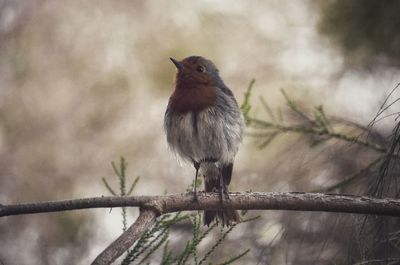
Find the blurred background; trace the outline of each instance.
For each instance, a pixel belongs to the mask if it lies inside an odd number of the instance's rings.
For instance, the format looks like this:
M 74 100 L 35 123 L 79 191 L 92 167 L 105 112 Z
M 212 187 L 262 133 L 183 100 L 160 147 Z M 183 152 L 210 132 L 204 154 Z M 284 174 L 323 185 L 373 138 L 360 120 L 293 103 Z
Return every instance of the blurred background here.
M 113 187 L 119 186 L 110 163 L 124 156 L 128 162 L 128 176 L 141 178 L 133 194 L 144 195 L 184 192 L 192 182 L 194 171 L 192 167 L 179 162 L 167 146 L 162 127 L 164 111 L 173 88 L 175 69 L 168 57 L 180 59 L 192 55 L 201 55 L 210 59 L 218 66 L 222 77 L 240 103 L 251 79 L 255 78 L 251 101 L 251 112 L 263 117 L 259 96 L 263 96 L 272 108 L 285 110 L 285 101 L 279 89 L 283 89 L 298 104 L 311 112 L 314 105 L 323 105 L 327 115 L 365 126 L 373 119 L 389 93 L 400 81 L 400 2 L 395 0 L 379 1 L 368 0 L 292 1 L 288 0 L 242 1 L 133 1 L 129 0 L 103 1 L 0 0 L 0 203 L 5 204 L 109 195 L 101 180 L 104 176 Z M 363 220 L 352 215 L 266 211 L 258 221 L 240 226 L 231 234 L 215 260 L 236 251 L 238 239 L 252 250 L 237 264 L 355 264 L 361 261 L 376 259 L 383 262 L 392 255 L 384 249 L 372 251 L 370 241 L 353 232 L 362 226 Z M 310 144 L 310 139 L 300 134 L 286 133 L 278 137 L 265 148 L 260 149 L 254 139 L 247 136 L 237 155 L 232 184 L 233 191 L 309 191 L 327 187 L 365 167 L 377 156 L 376 151 L 333 140 L 316 145 Z M 82 211 L 7 217 L 0 218 L 0 264 L 87 264 L 121 233 L 120 209 L 96 209 Z M 391 139 L 396 116 L 392 115 L 375 124 L 371 139 L 379 139 L 383 144 Z M 369 182 L 360 181 L 336 192 L 372 195 Z M 400 105 L 393 104 L 385 113 L 399 113 Z M 137 216 L 136 209 L 128 209 L 130 224 Z M 373 176 L 380 172 L 378 167 L 363 173 Z M 400 92 L 396 90 L 391 96 L 392 100 L 400 97 Z M 375 232 L 383 226 L 375 219 Z M 392 171 L 394 178 L 398 177 L 398 171 Z

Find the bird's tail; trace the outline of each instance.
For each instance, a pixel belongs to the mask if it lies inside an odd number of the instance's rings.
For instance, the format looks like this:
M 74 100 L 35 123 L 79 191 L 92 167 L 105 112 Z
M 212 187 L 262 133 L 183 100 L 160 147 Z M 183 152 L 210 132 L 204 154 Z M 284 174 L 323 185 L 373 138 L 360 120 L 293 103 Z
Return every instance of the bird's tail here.
M 221 186 L 220 177 L 226 180 L 222 183 L 224 191 L 228 193 L 228 185 L 230 181 L 231 175 L 227 179 L 227 176 L 224 176 L 224 170 L 219 168 L 213 164 L 210 164 L 205 167 L 204 174 L 205 192 L 221 192 Z M 240 217 L 237 211 L 233 209 L 227 208 L 222 209 L 214 211 L 215 210 L 204 211 L 204 224 L 208 226 L 215 220 L 219 223 L 220 221 L 223 226 L 231 226 L 236 223 L 240 222 Z M 232 165 L 230 165 L 230 174 L 232 173 Z M 230 198 L 222 196 L 225 200 Z M 223 200 L 221 202 L 223 205 Z

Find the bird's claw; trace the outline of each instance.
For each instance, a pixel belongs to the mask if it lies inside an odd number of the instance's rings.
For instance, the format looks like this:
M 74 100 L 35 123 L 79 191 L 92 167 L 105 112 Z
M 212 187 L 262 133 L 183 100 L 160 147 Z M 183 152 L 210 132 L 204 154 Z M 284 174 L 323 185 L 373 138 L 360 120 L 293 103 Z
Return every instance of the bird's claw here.
M 193 202 L 198 202 L 198 199 L 197 192 L 193 191 L 191 193 L 193 194 L 192 201 Z
M 224 200 L 229 200 L 229 198 L 230 200 L 229 195 L 226 189 L 224 188 L 222 188 L 218 190 L 220 197 L 220 201 L 222 205 L 223 203 Z

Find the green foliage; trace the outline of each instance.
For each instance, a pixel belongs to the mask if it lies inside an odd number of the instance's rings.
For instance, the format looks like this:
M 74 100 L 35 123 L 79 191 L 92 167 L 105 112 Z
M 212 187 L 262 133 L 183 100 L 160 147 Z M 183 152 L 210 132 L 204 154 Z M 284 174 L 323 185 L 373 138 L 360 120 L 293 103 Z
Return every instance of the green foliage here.
M 202 228 L 202 216 L 200 213 L 188 214 L 183 214 L 179 212 L 173 215 L 168 213 L 159 217 L 153 227 L 142 236 L 135 244 L 132 249 L 128 250 L 125 257 L 120 265 L 139 264 L 147 264 L 154 263 L 155 259 L 161 259 L 159 265 L 169 265 L 174 264 L 178 265 L 189 264 L 199 265 L 209 260 L 216 250 L 224 241 L 229 233 L 234 229 L 235 225 L 226 229 L 222 228 L 218 238 L 211 248 L 205 254 L 198 251 L 198 245 L 217 229 L 217 223 L 212 224 L 210 227 Z M 114 171 L 119 181 L 119 191 L 118 193 L 111 187 L 106 179 L 101 178 L 107 190 L 114 196 L 130 196 L 139 180 L 137 176 L 127 191 L 127 179 L 126 175 L 127 163 L 125 159 L 121 156 L 118 168 L 114 162 L 111 163 Z M 184 248 L 180 251 L 176 253 L 171 249 L 169 237 L 171 232 L 178 225 L 184 225 L 189 223 L 192 229 L 192 236 L 186 243 Z M 217 264 L 231 264 L 246 255 L 250 250 L 248 249 L 240 254 L 229 258 L 225 261 Z M 123 231 L 126 231 L 127 227 L 126 207 L 122 207 L 122 223 Z M 242 221 L 245 222 L 251 221 L 259 217 L 256 217 Z M 200 178 L 196 186 L 201 184 Z M 210 261 L 208 264 L 213 265 Z
M 167 214 L 160 217 L 156 222 L 154 226 L 142 236 L 131 250 L 127 254 L 121 264 L 123 265 L 134 264 L 147 264 L 156 259 L 161 259 L 158 264 L 165 265 L 177 264 L 175 265 L 192 264 L 200 265 L 209 260 L 216 250 L 224 241 L 229 233 L 233 230 L 236 225 L 225 229 L 221 228 L 219 236 L 211 248 L 204 253 L 200 253 L 198 249 L 199 244 L 205 240 L 207 236 L 214 232 L 218 227 L 216 223 L 207 228 L 202 228 L 202 217 L 200 213 L 188 214 L 177 213 L 173 215 Z M 184 244 L 184 248 L 177 252 L 173 251 L 170 246 L 169 236 L 174 227 L 179 224 L 183 225 L 189 223 L 192 229 L 192 237 Z M 247 254 L 250 250 L 249 249 L 236 256 L 232 257 L 219 264 L 230 264 Z M 251 221 L 255 218 L 253 218 L 245 221 Z M 155 253 L 163 251 L 158 255 Z M 207 264 L 214 264 L 210 262 Z
M 395 91 L 400 88 L 398 83 L 389 93 L 371 122 L 366 127 L 343 119 L 327 115 L 322 105 L 306 111 L 282 89 L 282 94 L 286 102 L 287 108 L 283 116 L 281 110 L 273 111 L 264 99 L 260 98 L 263 107 L 265 111 L 264 116 L 256 117 L 254 113 L 247 113 L 248 127 L 249 134 L 262 143 L 258 147 L 263 148 L 269 144 L 279 135 L 286 133 L 296 133 L 311 141 L 311 146 L 318 144 L 323 144 L 331 140 L 346 143 L 345 150 L 338 145 L 330 149 L 327 163 L 338 163 L 330 159 L 338 159 L 339 163 L 343 163 L 343 158 L 348 159 L 344 172 L 353 169 L 347 165 L 355 165 L 359 161 L 363 159 L 364 166 L 345 176 L 330 186 L 315 190 L 312 192 L 339 192 L 344 188 L 349 188 L 345 192 L 358 193 L 363 193 L 369 196 L 380 198 L 399 198 L 398 180 L 400 152 L 400 114 L 395 104 L 400 102 L 400 98 L 396 97 Z M 335 216 L 334 225 L 329 225 L 323 241 L 318 243 L 321 247 L 317 258 L 313 259 L 313 263 L 317 263 L 321 258 L 321 254 L 332 241 L 336 244 L 337 237 L 333 236 L 332 231 L 336 231 L 338 224 L 347 226 L 352 225 L 352 230 L 347 238 L 347 242 L 359 242 L 345 247 L 345 252 L 349 254 L 345 264 L 399 264 L 398 259 L 390 258 L 399 256 L 399 247 L 392 242 L 400 242 L 399 233 L 399 222 L 391 218 L 371 216 L 352 216 L 346 220 Z M 373 129 L 374 124 L 382 120 L 394 116 L 394 125 L 391 136 L 384 135 Z M 249 94 L 246 98 L 246 105 L 250 105 Z M 332 155 L 331 150 L 335 148 L 339 153 Z M 341 1 L 342 5 L 357 1 Z M 355 146 L 349 151 L 349 144 Z M 288 226 L 287 233 L 292 233 Z M 311 230 L 310 234 L 309 238 L 313 238 Z M 390 114 L 389 109 L 393 109 Z M 318 231 L 319 236 L 322 231 Z
M 362 126 L 328 118 L 326 115 L 322 105 L 314 107 L 312 114 L 308 114 L 303 110 L 288 96 L 283 88 L 281 91 L 284 98 L 289 109 L 289 113 L 294 115 L 294 119 L 285 119 L 281 113 L 280 108 L 275 114 L 267 103 L 264 98 L 260 98 L 261 103 L 269 119 L 270 120 L 261 119 L 251 116 L 249 112 L 244 113 L 248 127 L 251 131 L 247 134 L 261 140 L 260 148 L 264 148 L 269 144 L 279 135 L 287 132 L 298 133 L 314 136 L 313 140 L 316 144 L 331 139 L 337 139 L 361 145 L 379 152 L 383 153 L 387 152 L 386 148 L 374 142 L 360 139 L 358 135 L 351 135 L 335 131 L 335 126 L 340 127 L 344 126 L 359 130 Z M 246 93 L 245 99 L 242 105 L 246 105 L 246 110 L 251 110 L 250 97 L 250 88 Z
M 386 147 L 368 138 L 364 139 L 360 136 L 363 133 L 368 133 L 368 129 L 360 125 L 336 118 L 327 116 L 322 105 L 314 107 L 312 111 L 305 111 L 294 101 L 289 96 L 283 88 L 281 91 L 286 103 L 288 110 L 287 115 L 283 116 L 280 109 L 274 112 L 263 97 L 259 99 L 268 119 L 262 119 L 252 116 L 250 112 L 251 106 L 250 102 L 251 90 L 251 85 L 245 95 L 244 101 L 242 105 L 242 110 L 246 110 L 245 116 L 248 129 L 247 135 L 254 137 L 259 142 L 257 146 L 261 149 L 266 147 L 278 136 L 288 132 L 302 134 L 311 138 L 311 146 L 325 142 L 334 139 L 358 145 L 375 151 L 379 154 L 378 158 L 372 161 L 358 172 L 346 177 L 339 182 L 322 190 L 318 190 L 319 192 L 323 191 L 328 192 L 348 185 L 372 168 L 377 166 L 387 155 L 389 151 Z M 383 111 L 380 110 L 379 114 Z
M 131 195 L 138 182 L 140 178 L 139 176 L 136 177 L 127 192 L 126 187 L 126 172 L 127 164 L 124 157 L 121 157 L 120 160 L 119 168 L 116 166 L 114 162 L 111 162 L 113 170 L 114 170 L 115 174 L 118 178 L 119 182 L 119 193 L 115 192 L 111 187 L 105 178 L 102 178 L 103 183 L 107 189 L 112 195 L 117 196 L 127 196 Z M 126 231 L 127 227 L 127 220 L 126 207 L 122 207 L 122 219 L 123 231 Z
M 319 22 L 319 31 L 330 38 L 334 44 L 340 48 L 345 54 L 350 64 L 358 63 L 369 67 L 371 66 L 370 59 L 376 58 L 377 63 L 384 56 L 390 62 L 397 66 L 400 55 L 400 38 L 398 33 L 400 20 L 400 1 L 396 0 L 387 0 L 383 1 L 369 0 L 336 0 L 332 1 L 320 1 L 319 4 L 323 6 L 322 10 L 321 18 Z
M 248 116 L 250 112 L 251 108 L 250 101 L 250 97 L 252 88 L 255 82 L 255 79 L 252 79 L 250 82 L 246 91 L 244 94 L 244 98 L 243 102 L 240 107 L 245 119 L 246 125 L 248 124 Z

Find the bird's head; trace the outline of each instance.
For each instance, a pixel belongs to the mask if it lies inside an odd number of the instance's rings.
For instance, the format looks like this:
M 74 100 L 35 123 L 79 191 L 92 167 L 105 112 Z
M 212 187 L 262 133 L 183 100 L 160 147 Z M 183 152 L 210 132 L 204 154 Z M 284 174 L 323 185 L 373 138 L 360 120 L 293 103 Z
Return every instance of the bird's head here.
M 215 104 L 216 100 L 216 88 L 224 85 L 223 82 L 219 76 L 218 70 L 215 65 L 211 61 L 200 56 L 191 56 L 179 61 L 173 58 L 170 58 L 177 68 L 176 81 L 176 87 L 170 99 L 170 107 L 174 110 L 182 113 L 190 111 L 200 111 Z
M 170 58 L 175 65 L 177 69 L 176 82 L 178 86 L 188 87 L 201 85 L 208 86 L 217 86 L 221 81 L 218 70 L 212 61 L 200 56 L 191 56 L 179 61 L 173 58 Z

